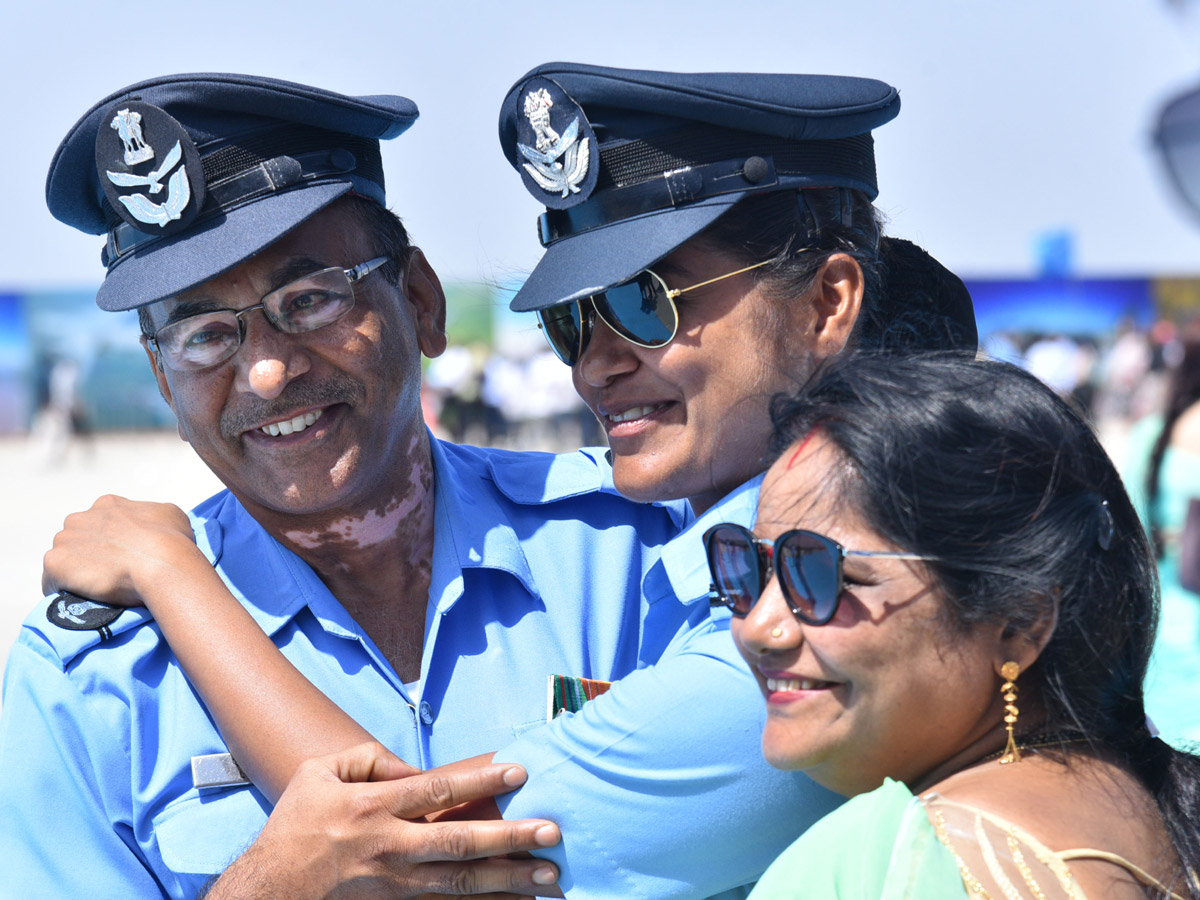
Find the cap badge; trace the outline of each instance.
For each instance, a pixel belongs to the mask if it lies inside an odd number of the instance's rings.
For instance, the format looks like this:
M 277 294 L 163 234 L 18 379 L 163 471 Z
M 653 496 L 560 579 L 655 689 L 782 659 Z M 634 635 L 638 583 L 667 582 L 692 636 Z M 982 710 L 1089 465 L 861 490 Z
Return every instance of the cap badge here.
M 97 137 L 97 163 L 102 172 L 101 183 L 110 202 L 126 221 L 144 231 L 163 232 L 175 223 L 185 224 L 193 218 L 203 199 L 203 178 L 191 179 L 188 172 L 202 172 L 198 154 L 190 138 L 179 123 L 162 110 L 144 103 L 130 103 L 115 111 L 113 118 Z M 157 145 L 171 147 L 155 167 L 156 151 L 148 133 L 153 128 Z M 148 164 L 152 166 L 147 172 L 134 170 Z M 127 171 L 114 170 L 113 166 L 120 166 Z M 113 131 L 119 142 L 113 140 Z
M 543 86 L 533 87 L 525 96 L 523 110 L 530 129 L 521 129 L 523 138 L 533 137 L 532 145 L 518 141 L 516 147 L 526 161 L 522 165 L 527 185 L 533 191 L 531 183 L 551 197 L 533 193 L 553 208 L 564 208 L 586 199 L 595 185 L 596 171 L 591 162 L 594 135 L 583 114 L 576 104 L 551 82 L 543 80 Z M 552 111 L 557 106 L 562 119 L 572 117 L 560 134 L 553 126 Z M 553 93 L 559 94 L 557 101 Z

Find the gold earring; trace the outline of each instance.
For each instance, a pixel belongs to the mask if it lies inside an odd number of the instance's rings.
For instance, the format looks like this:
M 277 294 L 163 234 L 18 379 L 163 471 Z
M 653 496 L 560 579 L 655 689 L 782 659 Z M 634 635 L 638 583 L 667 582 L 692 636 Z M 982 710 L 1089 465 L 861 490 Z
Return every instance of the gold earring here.
M 1006 764 L 1019 761 L 1021 757 L 1014 736 L 1014 727 L 1018 719 L 1019 710 L 1015 703 L 1017 696 L 1017 690 L 1015 682 L 1020 673 L 1019 663 L 1009 660 L 1002 665 L 1000 673 L 1005 680 L 1001 687 L 1001 691 L 1005 704 L 1005 713 L 1004 720 L 1008 738 L 1003 754 L 999 760 L 1000 764 Z
M 781 637 L 783 633 L 782 627 L 776 625 L 771 632 L 771 636 L 775 638 Z

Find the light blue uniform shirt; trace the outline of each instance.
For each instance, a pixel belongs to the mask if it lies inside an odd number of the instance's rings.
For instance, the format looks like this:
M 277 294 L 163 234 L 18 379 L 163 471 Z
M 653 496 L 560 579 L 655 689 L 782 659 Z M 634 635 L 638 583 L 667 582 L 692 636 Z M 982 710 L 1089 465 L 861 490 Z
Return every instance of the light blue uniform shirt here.
M 198 544 L 252 615 L 300 670 L 381 741 L 414 765 L 432 766 L 513 745 L 512 752 L 575 730 L 586 743 L 588 714 L 545 726 L 547 675 L 566 674 L 608 680 L 621 678 L 667 653 L 689 660 L 708 635 L 729 637 L 708 621 L 706 608 L 642 597 L 642 578 L 651 584 L 662 547 L 686 521 L 679 506 L 634 504 L 615 495 L 604 459 L 589 452 L 556 457 L 435 444 L 435 544 L 421 683 L 411 692 L 309 567 L 266 534 L 229 493 L 219 494 L 192 513 Z M 9 658 L 0 723 L 0 846 L 7 852 L 0 897 L 191 897 L 253 842 L 269 811 L 265 799 L 250 786 L 198 790 L 191 785 L 190 758 L 227 749 L 147 613 L 130 610 L 112 625 L 113 637 L 63 630 L 46 622 L 43 606 L 28 619 Z M 694 709 L 689 719 L 710 719 L 713 734 L 693 720 L 693 732 L 722 747 L 716 769 L 676 770 L 676 777 L 704 777 L 714 790 L 662 786 L 658 805 L 630 795 L 620 779 L 605 778 L 602 790 L 585 771 L 578 787 L 556 774 L 545 812 L 589 843 L 568 845 L 572 897 L 684 895 L 667 881 L 687 881 L 702 858 L 679 846 L 658 872 L 597 866 L 574 856 L 575 847 L 588 854 L 603 822 L 611 826 L 602 848 L 609 859 L 637 859 L 639 840 L 657 828 L 661 844 L 671 846 L 675 817 L 692 832 L 700 815 L 717 831 L 728 823 L 738 847 L 759 846 L 764 785 L 750 775 L 731 790 L 728 782 L 761 765 L 758 742 L 760 699 L 754 691 L 752 710 L 731 733 L 719 727 L 729 709 Z M 638 738 L 648 768 L 657 754 L 677 753 L 676 737 L 662 730 L 663 746 Z M 767 853 L 781 851 L 801 829 L 792 827 Z M 632 678 L 614 698 L 637 698 Z M 803 811 L 805 824 L 824 810 Z
M 526 786 L 500 801 L 505 818 L 546 817 L 562 824 L 562 845 L 540 853 L 560 866 L 560 884 L 569 898 L 702 898 L 714 895 L 743 898 L 767 866 L 804 831 L 843 800 L 800 774 L 773 769 L 761 756 L 761 737 L 765 716 L 764 697 L 731 638 L 727 609 L 709 609 L 710 576 L 702 543 L 703 532 L 720 522 L 754 525 L 761 475 L 729 494 L 666 546 L 644 581 L 647 663 L 582 708 L 522 737 L 496 755 L 495 761 L 521 763 L 530 774 Z M 656 644 L 682 615 L 690 618 L 690 626 L 678 630 L 665 648 Z

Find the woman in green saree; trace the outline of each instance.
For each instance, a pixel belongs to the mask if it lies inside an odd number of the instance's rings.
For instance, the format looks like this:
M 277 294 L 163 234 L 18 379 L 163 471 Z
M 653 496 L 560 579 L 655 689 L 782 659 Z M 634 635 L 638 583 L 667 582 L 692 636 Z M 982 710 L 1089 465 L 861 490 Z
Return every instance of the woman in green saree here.
M 1158 593 L 1153 556 L 1117 473 L 1086 424 L 1032 376 L 1004 364 L 959 358 L 879 358 L 836 363 L 797 397 L 776 402 L 777 446 L 784 449 L 765 479 L 755 530 L 718 524 L 705 535 L 715 594 L 734 611 L 734 637 L 758 680 L 768 707 L 762 749 L 772 765 L 804 771 L 817 782 L 854 799 L 811 829 L 766 872 L 753 898 L 1100 898 L 1200 898 L 1200 759 L 1159 741 L 1144 713 L 1142 684 L 1154 638 Z

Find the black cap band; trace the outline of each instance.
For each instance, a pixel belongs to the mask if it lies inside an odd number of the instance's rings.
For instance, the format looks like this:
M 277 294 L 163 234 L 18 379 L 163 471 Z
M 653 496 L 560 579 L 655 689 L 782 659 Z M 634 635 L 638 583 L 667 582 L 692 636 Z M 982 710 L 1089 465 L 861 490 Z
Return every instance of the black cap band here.
M 200 223 L 269 194 L 306 186 L 329 176 L 345 177 L 354 172 L 361 191 L 383 203 L 383 174 L 381 157 L 377 141 L 306 126 L 290 125 L 257 132 L 200 149 L 206 191 L 204 204 L 195 221 Z M 163 240 L 165 236 L 139 229 L 126 222 L 107 201 L 103 205 L 109 228 L 102 261 L 108 267 L 133 250 Z
M 596 193 L 585 203 L 566 209 L 549 209 L 538 218 L 539 239 L 544 247 L 556 241 L 641 214 L 682 205 L 722 194 L 742 193 L 755 188 L 767 189 L 779 184 L 773 161 L 759 157 L 750 159 L 732 160 L 703 166 L 689 167 L 665 173 L 652 181 Z
M 597 191 L 586 202 L 564 209 L 548 209 L 538 220 L 539 238 L 543 246 L 603 226 L 649 212 L 677 207 L 720 195 L 793 186 L 797 188 L 843 186 L 858 188 L 874 196 L 876 184 L 872 136 L 867 134 L 832 140 L 792 141 L 704 126 L 657 136 L 650 140 L 628 141 L 601 153 L 601 172 Z M 738 154 L 743 154 L 733 159 L 719 154 Z M 781 176 L 788 180 L 780 186 Z

